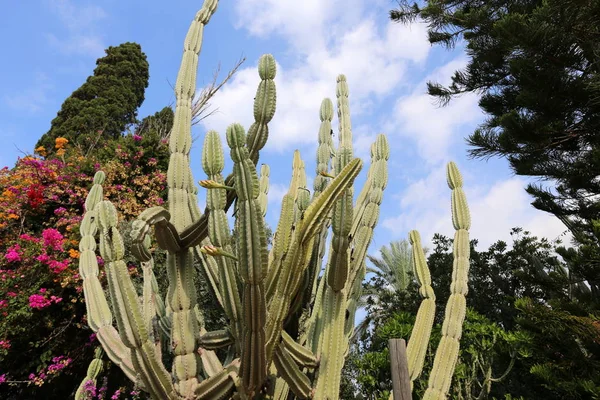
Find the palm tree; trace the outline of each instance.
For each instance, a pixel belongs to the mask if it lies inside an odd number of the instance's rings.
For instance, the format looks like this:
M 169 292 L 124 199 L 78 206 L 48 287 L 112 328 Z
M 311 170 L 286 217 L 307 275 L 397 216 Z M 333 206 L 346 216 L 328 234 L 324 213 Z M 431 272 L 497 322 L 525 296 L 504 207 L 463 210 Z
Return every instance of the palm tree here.
M 381 247 L 380 252 L 381 258 L 377 258 L 370 255 L 367 256 L 369 261 L 373 264 L 373 267 L 367 267 L 367 272 L 375 274 L 379 278 L 386 282 L 390 291 L 396 292 L 405 291 L 412 279 L 413 268 L 412 263 L 412 251 L 409 242 L 405 239 L 390 242 L 389 247 L 385 246 Z
M 385 284 L 381 287 L 376 287 L 368 283 L 364 284 L 362 297 L 360 299 L 359 308 L 365 308 L 370 301 L 375 302 L 375 306 L 372 306 L 370 312 L 355 328 L 352 339 L 355 339 L 363 335 L 373 321 L 380 315 L 383 310 L 376 305 L 382 290 L 394 293 L 400 292 L 406 290 L 408 286 L 413 279 L 413 274 L 412 251 L 409 242 L 405 238 L 397 241 L 393 241 L 387 246 L 380 247 L 380 259 L 370 255 L 366 256 L 373 266 L 367 268 L 367 273 L 372 273 Z

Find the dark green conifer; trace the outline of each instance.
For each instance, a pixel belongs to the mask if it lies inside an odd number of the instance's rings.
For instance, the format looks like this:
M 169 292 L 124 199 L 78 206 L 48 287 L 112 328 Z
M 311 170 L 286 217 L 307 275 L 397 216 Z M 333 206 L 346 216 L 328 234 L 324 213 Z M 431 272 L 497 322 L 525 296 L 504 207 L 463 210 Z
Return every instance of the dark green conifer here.
M 106 51 L 106 55 L 96 61 L 96 67 L 92 76 L 88 77 L 85 83 L 71 94 L 63 103 L 59 112 L 52 122 L 50 130 L 42 136 L 35 147 L 43 146 L 49 156 L 54 151 L 55 139 L 59 137 L 67 138 L 71 145 L 80 147 L 85 155 L 90 149 L 101 147 L 103 141 L 119 138 L 127 126 L 136 122 L 137 110 L 144 100 L 145 89 L 148 85 L 149 75 L 149 66 L 140 44 L 127 42 L 115 47 L 109 47 Z

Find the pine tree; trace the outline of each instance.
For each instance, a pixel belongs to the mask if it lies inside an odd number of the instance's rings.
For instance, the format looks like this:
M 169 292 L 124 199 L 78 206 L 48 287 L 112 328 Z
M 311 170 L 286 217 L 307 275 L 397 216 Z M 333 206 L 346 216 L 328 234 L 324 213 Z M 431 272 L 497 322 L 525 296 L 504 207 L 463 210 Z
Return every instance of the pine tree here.
M 429 42 L 451 48 L 459 41 L 465 41 L 469 64 L 463 69 L 455 72 L 450 85 L 446 87 L 434 82 L 428 83 L 428 92 L 445 104 L 458 95 L 469 92 L 481 94 L 479 105 L 488 117 L 468 139 L 471 156 L 476 158 L 505 157 L 517 175 L 537 177 L 548 185 L 530 184 L 525 190 L 534 197 L 533 206 L 555 215 L 565 223 L 581 246 L 586 258 L 578 274 L 589 283 L 597 299 L 600 293 L 600 215 L 600 2 L 592 0 L 428 0 L 421 6 L 402 0 L 398 9 L 390 11 L 391 19 L 405 23 L 419 19 L 428 23 Z
M 85 83 L 71 94 L 63 103 L 59 112 L 52 122 L 50 130 L 40 138 L 36 145 L 36 149 L 43 146 L 47 154 L 51 154 L 54 150 L 56 138 L 61 137 L 68 139 L 71 144 L 80 147 L 85 154 L 91 149 L 101 147 L 103 141 L 119 138 L 127 126 L 136 122 L 137 110 L 144 100 L 145 89 L 148 85 L 149 75 L 149 66 L 145 56 L 139 44 L 127 42 L 115 47 L 109 47 L 106 51 L 106 55 L 96 61 L 96 67 L 92 76 L 88 77 Z

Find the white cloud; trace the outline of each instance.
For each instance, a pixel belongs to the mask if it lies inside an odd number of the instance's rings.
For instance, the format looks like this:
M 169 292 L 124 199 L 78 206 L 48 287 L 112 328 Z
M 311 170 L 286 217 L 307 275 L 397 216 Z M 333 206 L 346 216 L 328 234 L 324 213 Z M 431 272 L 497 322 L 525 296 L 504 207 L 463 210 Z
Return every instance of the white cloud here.
M 75 31 L 84 30 L 94 23 L 107 17 L 107 13 L 100 7 L 93 4 L 83 5 L 79 4 L 77 6 L 68 0 L 53 0 L 48 3 L 50 7 L 59 17 L 62 23 L 69 29 Z
M 392 236 L 405 237 L 410 229 L 420 229 L 426 244 L 435 232 L 453 235 L 450 212 L 450 192 L 445 181 L 445 161 L 456 156 L 453 152 L 459 147 L 464 152 L 464 137 L 482 118 L 476 94 L 465 95 L 453 100 L 449 106 L 440 108 L 426 92 L 425 83 L 430 80 L 447 85 L 453 73 L 466 65 L 466 58 L 459 57 L 433 70 L 424 78 L 422 72 L 431 62 L 425 24 L 400 25 L 387 20 L 388 0 L 309 0 L 300 3 L 289 0 L 241 0 L 236 3 L 237 26 L 249 34 L 283 44 L 284 52 L 275 55 L 279 62 L 276 80 L 278 96 L 275 116 L 270 125 L 270 135 L 267 150 L 290 153 L 293 148 L 301 147 L 304 159 L 311 159 L 308 150 L 316 146 L 319 123 L 318 112 L 322 98 L 329 97 L 335 102 L 335 80 L 338 73 L 345 73 L 349 83 L 355 154 L 365 160 L 369 158 L 369 148 L 377 133 L 386 131 L 393 153 L 401 142 L 417 149 L 408 166 L 396 156 L 390 164 L 391 168 L 403 167 L 396 171 L 390 171 L 390 186 L 383 205 L 380 227 L 376 232 L 373 244 L 384 245 Z M 536 235 L 556 238 L 565 228 L 552 217 L 534 209 L 524 189 L 525 183 L 523 179 L 498 177 L 484 184 L 467 173 L 465 186 L 473 217 L 472 237 L 477 238 L 482 246 L 487 246 L 499 239 L 509 240 L 510 228 L 520 226 Z M 253 122 L 252 102 L 259 80 L 255 65 L 239 72 L 211 101 L 220 111 L 203 121 L 205 127 L 223 132 L 228 124 L 238 121 L 247 127 Z M 287 185 L 271 184 L 269 220 L 275 219 Z M 388 204 L 399 203 L 402 214 L 390 215 Z M 395 197 L 389 192 L 400 191 L 400 182 L 408 179 L 408 186 Z M 413 172 L 425 174 L 422 178 L 413 178 Z M 333 130 L 337 136 L 336 121 Z
M 269 204 L 273 203 L 276 205 L 280 205 L 284 196 L 288 191 L 289 185 L 278 183 L 269 183 L 268 202 Z
M 267 145 L 269 149 L 280 151 L 315 143 L 320 122 L 318 116 L 320 103 L 325 96 L 335 101 L 336 76 L 343 72 L 347 77 L 350 89 L 350 103 L 352 115 L 356 120 L 378 109 L 382 97 L 396 91 L 405 78 L 407 67 L 410 63 L 422 63 L 427 56 L 429 49 L 424 27 L 418 24 L 410 27 L 390 22 L 380 14 L 378 18 L 370 11 L 368 3 L 362 0 L 340 1 L 310 1 L 300 4 L 286 0 L 260 2 L 253 0 L 242 0 L 237 5 L 239 27 L 247 29 L 250 34 L 284 40 L 288 49 L 281 57 L 276 80 L 278 94 L 276 114 L 270 126 L 270 138 Z M 218 114 L 206 119 L 204 126 L 222 131 L 230 122 L 237 121 L 248 127 L 252 121 L 252 100 L 259 80 L 254 66 L 240 71 L 214 98 L 212 104 L 219 109 Z
M 433 98 L 426 93 L 426 82 L 431 81 L 447 85 L 454 71 L 463 67 L 466 63 L 465 58 L 459 57 L 435 70 L 416 86 L 412 94 L 397 99 L 395 105 L 392 119 L 386 130 L 398 135 L 412 140 L 416 145 L 421 158 L 432 165 L 448 159 L 450 147 L 453 143 L 463 140 L 464 134 L 460 133 L 459 128 L 469 127 L 481 120 L 482 114 L 478 106 L 478 96 L 474 94 L 466 94 L 454 99 L 446 106 L 440 107 Z
M 80 34 L 73 34 L 68 37 L 60 40 L 56 35 L 48 34 L 47 37 L 48 43 L 52 46 L 60 50 L 63 54 L 72 55 L 86 55 L 98 58 L 102 56 L 106 47 L 103 41 L 99 36 Z
M 54 0 L 47 3 L 52 12 L 56 15 L 68 33 L 60 37 L 53 33 L 48 33 L 46 36 L 49 44 L 64 53 L 69 55 L 73 54 L 100 57 L 103 53 L 105 46 L 101 36 L 96 33 L 96 26 L 98 22 L 107 17 L 107 13 L 99 6 L 92 4 L 85 4 L 75 3 L 69 0 Z
M 465 191 L 470 210 L 472 223 L 470 231 L 472 238 L 478 239 L 480 249 L 486 249 L 489 245 L 501 239 L 511 244 L 510 231 L 512 227 L 520 227 L 530 231 L 535 235 L 555 239 L 566 230 L 565 226 L 555 217 L 535 209 L 530 205 L 531 199 L 524 189 L 526 181 L 519 176 L 479 185 L 474 182 L 473 176 L 464 174 L 465 178 Z M 415 181 L 396 197 L 400 200 L 401 215 L 384 218 L 382 225 L 399 237 L 406 237 L 409 230 L 414 229 L 419 230 L 426 246 L 431 246 L 430 241 L 434 233 L 440 233 L 452 237 L 454 232 L 451 222 L 450 199 L 450 190 L 446 183 L 444 166 L 437 166 L 427 177 Z

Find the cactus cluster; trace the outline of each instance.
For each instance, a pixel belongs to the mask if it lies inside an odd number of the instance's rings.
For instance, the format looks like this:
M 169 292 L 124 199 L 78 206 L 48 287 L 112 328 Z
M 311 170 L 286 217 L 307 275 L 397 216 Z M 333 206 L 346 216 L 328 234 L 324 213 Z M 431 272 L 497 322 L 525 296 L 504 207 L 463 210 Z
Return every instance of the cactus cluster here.
M 124 242 L 117 228 L 117 210 L 102 194 L 103 173 L 98 171 L 85 205 L 85 214 L 81 225 L 80 264 L 89 322 L 107 354 L 133 382 L 156 399 L 199 399 L 308 398 L 337 400 L 342 368 L 354 326 L 354 318 L 366 269 L 365 258 L 379 215 L 379 209 L 387 183 L 389 148 L 385 135 L 378 135 L 371 147 L 371 161 L 365 185 L 354 202 L 353 183 L 364 163 L 353 156 L 348 84 L 342 74 L 337 79 L 337 110 L 339 122 L 339 145 L 333 145 L 331 124 L 334 114 L 333 102 L 327 98 L 321 104 L 316 176 L 312 190 L 307 187 L 305 164 L 297 150 L 293 156 L 290 188 L 283 198 L 279 222 L 269 249 L 265 231 L 269 168 L 263 164 L 257 173 L 258 157 L 268 138 L 268 124 L 276 111 L 275 60 L 271 55 L 261 56 L 257 70 L 261 79 L 254 102 L 254 122 L 246 132 L 240 124 L 230 124 L 225 133 L 234 172 L 224 179 L 225 154 L 219 133 L 211 130 L 205 134 L 201 164 L 207 178 L 198 183 L 206 192 L 206 209 L 201 213 L 190 167 L 191 129 L 191 106 L 196 84 L 196 72 L 204 28 L 217 8 L 218 0 L 206 0 L 196 15 L 185 39 L 183 58 L 175 86 L 176 110 L 169 145 L 171 155 L 168 172 L 168 210 L 158 207 L 147 209 L 133 222 L 131 251 L 143 269 L 143 284 L 141 296 L 132 282 L 124 260 Z M 468 239 L 466 255 L 461 247 L 457 276 L 453 289 L 442 346 L 441 376 L 453 366 L 464 310 L 466 287 L 465 256 L 468 264 Z M 228 323 L 219 330 L 206 332 L 197 299 L 194 261 L 199 262 Z M 461 236 L 456 245 L 464 244 L 468 213 L 457 170 L 452 167 L 454 221 Z M 150 246 L 152 232 L 157 246 L 166 251 L 167 293 L 160 293 L 154 273 L 154 261 Z M 425 298 L 424 325 L 429 322 L 433 299 L 426 272 L 420 275 Z M 105 263 L 109 303 L 98 278 L 97 247 Z M 408 350 L 416 369 L 424 356 L 423 344 L 414 351 Z M 431 387 L 436 393 L 447 389 L 443 380 Z M 230 227 L 227 212 L 232 208 L 236 226 Z M 325 248 L 330 227 L 332 233 L 328 253 Z M 162 360 L 172 364 L 169 372 Z

